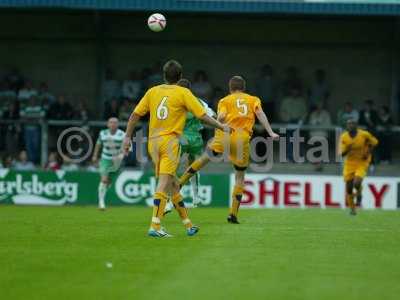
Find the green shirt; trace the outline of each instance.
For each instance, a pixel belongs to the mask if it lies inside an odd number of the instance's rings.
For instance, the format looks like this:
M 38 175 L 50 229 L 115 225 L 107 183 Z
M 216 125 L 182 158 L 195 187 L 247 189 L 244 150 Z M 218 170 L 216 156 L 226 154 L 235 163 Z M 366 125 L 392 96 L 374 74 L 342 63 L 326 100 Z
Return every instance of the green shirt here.
M 195 117 L 192 113 L 188 112 L 186 117 L 186 121 L 183 133 L 183 135 L 200 135 L 200 131 L 204 128 L 200 120 Z M 202 100 L 198 99 L 202 105 L 206 108 L 207 115 L 211 116 L 215 115 L 211 108 L 209 108 L 207 104 Z
M 111 160 L 122 152 L 122 145 L 125 135 L 124 131 L 117 129 L 117 131 L 113 134 L 112 135 L 109 129 L 103 129 L 105 130 L 101 130 L 98 138 L 97 143 L 101 145 L 102 147 L 101 159 Z

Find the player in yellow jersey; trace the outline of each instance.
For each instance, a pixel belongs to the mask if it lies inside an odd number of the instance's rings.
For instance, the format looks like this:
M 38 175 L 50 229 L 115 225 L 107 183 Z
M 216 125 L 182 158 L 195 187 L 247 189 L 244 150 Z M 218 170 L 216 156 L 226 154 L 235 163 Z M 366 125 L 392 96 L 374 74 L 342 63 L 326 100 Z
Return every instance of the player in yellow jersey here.
M 346 186 L 346 202 L 350 209 L 350 215 L 356 215 L 356 210 L 354 200 L 354 188 L 356 191 L 357 205 L 361 205 L 362 197 L 362 182 L 367 173 L 371 160 L 372 149 L 377 146 L 378 141 L 372 134 L 365 130 L 359 129 L 355 120 L 351 119 L 347 121 L 347 130 L 341 135 L 340 144 L 340 153 L 345 159 L 343 171 L 343 175 Z
M 149 127 L 149 132 L 148 151 L 155 166 L 155 174 L 158 179 L 158 183 L 154 197 L 154 204 L 151 225 L 148 234 L 153 237 L 167 237 L 171 236 L 161 227 L 161 221 L 168 198 L 171 197 L 172 201 L 180 216 L 189 236 L 196 234 L 198 231 L 198 227 L 194 226 L 188 217 L 187 211 L 179 191 L 179 185 L 176 178 L 176 171 L 179 163 L 180 153 L 180 149 L 179 138 L 182 133 L 185 124 L 187 112 L 189 111 L 204 122 L 216 128 L 229 131 L 229 127 L 212 118 L 207 115 L 205 110 L 195 96 L 188 89 L 175 85 L 182 78 L 182 67 L 178 62 L 171 60 L 166 63 L 163 68 L 165 84 L 156 86 L 148 90 L 135 108 L 129 119 L 126 131 L 126 136 L 124 140 L 123 147 L 125 154 L 129 153 L 133 131 L 140 118 L 148 113 L 150 114 Z
M 240 204 L 244 190 L 244 183 L 245 171 L 249 165 L 250 147 L 250 140 L 252 133 L 256 117 L 273 139 L 279 139 L 278 135 L 274 133 L 264 112 L 259 98 L 245 93 L 246 87 L 246 82 L 241 76 L 235 76 L 230 79 L 229 84 L 230 94 L 219 101 L 218 108 L 218 120 L 227 124 L 234 130 L 229 134 L 220 130 L 216 130 L 214 138 L 208 146 L 211 151 L 216 154 L 227 153 L 235 169 L 235 184 L 232 194 L 232 205 L 227 220 L 231 223 L 239 224 L 237 217 Z M 181 177 L 179 181 L 182 186 L 203 167 L 211 160 L 207 151 L 189 167 Z

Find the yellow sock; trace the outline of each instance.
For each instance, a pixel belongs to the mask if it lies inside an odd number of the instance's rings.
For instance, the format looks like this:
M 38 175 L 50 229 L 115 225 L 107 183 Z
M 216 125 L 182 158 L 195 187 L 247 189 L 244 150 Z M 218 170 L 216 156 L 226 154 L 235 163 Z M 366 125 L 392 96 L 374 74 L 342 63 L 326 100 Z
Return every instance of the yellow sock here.
M 346 202 L 349 207 L 353 210 L 355 209 L 354 199 L 353 201 L 354 195 L 352 194 L 347 194 L 346 197 Z
M 200 157 L 199 159 L 195 160 L 185 172 L 179 179 L 179 184 L 182 186 L 186 184 L 192 176 L 193 176 L 208 162 L 204 160 L 203 161 Z
M 237 216 L 242 198 L 244 189 L 243 186 L 241 186 L 235 185 L 232 194 L 232 206 L 230 209 L 230 214 Z
M 168 199 L 167 194 L 166 194 L 162 192 L 156 192 L 154 195 L 154 202 L 152 218 L 151 223 L 151 228 L 155 229 L 156 230 L 160 230 L 161 228 L 161 220 L 164 214 L 165 207 Z
M 193 225 L 190 219 L 189 219 L 187 210 L 185 207 L 183 200 L 183 198 L 180 193 L 176 193 L 172 198 L 172 203 L 173 201 L 174 206 L 178 213 L 182 221 L 183 225 L 187 228 L 191 228 Z

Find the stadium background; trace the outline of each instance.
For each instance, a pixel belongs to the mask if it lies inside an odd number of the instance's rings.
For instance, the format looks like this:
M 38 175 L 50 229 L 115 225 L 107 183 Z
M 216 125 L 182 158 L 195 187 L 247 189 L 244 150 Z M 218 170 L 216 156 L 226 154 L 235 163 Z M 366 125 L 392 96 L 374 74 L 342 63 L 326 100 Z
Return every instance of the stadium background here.
M 95 182 L 89 160 L 77 166 L 56 153 L 57 138 L 63 129 L 73 125 L 84 128 L 95 139 L 107 116 L 117 115 L 126 120 L 133 106 L 147 87 L 160 82 L 160 64 L 171 57 L 178 59 L 184 66 L 185 76 L 195 81 L 196 73 L 203 70 L 208 78 L 207 88 L 199 88 L 202 97 L 215 107 L 216 100 L 227 92 L 227 82 L 230 76 L 240 73 L 247 79 L 250 92 L 259 94 L 260 73 L 263 66 L 270 65 L 273 71 L 273 95 L 270 100 L 263 97 L 265 107 L 276 128 L 287 128 L 292 122 L 280 119 L 280 106 L 294 84 L 299 89 L 308 111 L 300 127 L 305 137 L 317 131 L 329 132 L 332 153 L 334 152 L 336 135 L 342 125 L 338 115 L 349 101 L 360 114 L 365 110 L 365 100 L 373 100 L 377 118 L 369 128 L 386 141 L 376 155 L 376 164 L 372 173 L 374 182 L 382 182 L 375 188 L 389 199 L 392 210 L 398 206 L 398 177 L 399 146 L 394 142 L 398 139 L 399 101 L 400 28 L 398 18 L 400 10 L 395 1 L 330 1 L 330 3 L 302 1 L 0 1 L 0 42 L 0 73 L 2 80 L 1 99 L 2 115 L 1 123 L 2 179 L 2 202 L 19 202 L 48 204 L 65 203 L 95 203 L 96 199 L 87 199 L 89 192 L 69 202 L 66 194 L 45 195 L 38 190 L 30 199 L 25 189 L 9 188 L 10 183 L 20 181 L 64 182 L 67 175 L 80 179 L 70 179 L 82 187 L 87 182 Z M 326 74 L 326 92 L 325 107 L 332 119 L 331 124 L 321 125 L 310 124 L 312 93 L 315 82 L 315 72 L 321 68 Z M 317 168 L 309 163 L 296 164 L 275 162 L 273 169 L 265 177 L 275 179 L 274 174 L 309 174 L 340 175 L 341 164 L 334 161 L 331 152 L 331 162 Z M 168 24 L 164 32 L 156 34 L 146 28 L 145 22 L 150 12 L 155 10 L 166 13 Z M 225 181 L 211 187 L 229 185 L 230 166 L 209 166 L 205 171 Z M 133 81 L 141 86 L 135 97 L 128 99 L 123 95 L 123 85 L 133 71 Z M 137 164 L 132 157 L 126 164 L 135 170 L 136 178 L 149 168 L 147 164 Z M 382 106 L 387 106 L 392 122 L 382 124 L 378 118 Z M 20 153 L 28 149 L 28 159 L 35 164 L 34 170 L 26 171 L 27 165 Z M 128 187 L 134 199 L 144 187 L 134 182 Z M 299 199 L 305 196 L 305 182 L 294 188 Z M 326 189 L 313 193 L 321 203 L 326 203 Z M 372 192 L 367 197 L 368 207 L 377 207 Z M 341 180 L 335 176 L 333 190 L 341 190 Z M 297 78 L 287 78 L 287 69 L 297 70 Z M 148 173 L 144 172 L 145 184 L 149 186 Z M 120 204 L 121 196 L 116 194 L 115 203 Z M 14 103 L 17 110 L 10 109 L 10 103 Z M 211 136 L 211 132 L 207 129 L 204 136 Z M 226 189 L 224 198 L 228 198 L 229 188 Z M 392 157 L 381 157 L 390 152 Z M 58 103 L 60 96 L 66 101 Z M 280 182 L 291 181 L 285 177 Z M 387 184 L 389 191 L 383 190 Z

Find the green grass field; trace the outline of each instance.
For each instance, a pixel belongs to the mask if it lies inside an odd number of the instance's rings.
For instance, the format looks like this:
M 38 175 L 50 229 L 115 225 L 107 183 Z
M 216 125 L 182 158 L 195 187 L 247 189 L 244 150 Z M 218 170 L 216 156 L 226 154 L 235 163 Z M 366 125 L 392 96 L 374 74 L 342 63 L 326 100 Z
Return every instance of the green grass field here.
M 367 211 L 354 218 L 341 210 L 243 210 L 240 214 L 242 225 L 232 225 L 225 222 L 226 209 L 196 209 L 191 211 L 192 219 L 202 227 L 199 235 L 191 238 L 186 236 L 176 214 L 169 215 L 164 224 L 175 237 L 170 239 L 153 239 L 146 236 L 150 213 L 150 208 L 124 207 L 112 208 L 102 214 L 93 207 L 19 207 L 2 205 L 0 209 L 0 299 L 7 299 L 212 299 L 386 299 L 400 299 L 400 212 Z M 107 263 L 112 263 L 112 268 L 107 267 Z

